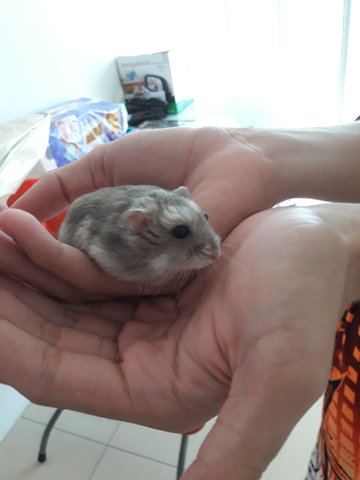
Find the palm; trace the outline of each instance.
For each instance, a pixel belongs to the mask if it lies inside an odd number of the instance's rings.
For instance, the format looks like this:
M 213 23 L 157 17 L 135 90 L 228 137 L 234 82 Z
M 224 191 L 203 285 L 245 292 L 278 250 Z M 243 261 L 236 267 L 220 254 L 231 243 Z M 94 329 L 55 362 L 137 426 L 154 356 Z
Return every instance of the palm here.
M 219 277 L 212 311 L 217 317 L 214 322 L 218 345 L 223 345 L 222 355 L 229 365 L 228 373 L 231 378 L 231 385 L 214 431 L 205 444 L 188 478 L 198 469 L 210 480 L 218 478 L 235 479 L 258 479 L 297 421 L 322 392 L 325 386 L 330 366 L 336 325 L 345 306 L 344 289 L 347 271 L 347 257 L 338 239 L 331 230 L 323 225 L 322 220 L 304 209 L 264 211 L 242 223 L 228 241 L 232 259 Z
M 76 331 L 66 330 L 63 342 L 68 338 L 69 344 L 59 345 L 60 348 L 68 349 L 72 340 L 71 334 L 78 336 L 81 341 L 72 350 L 115 362 L 121 360 L 121 373 L 125 374 L 128 386 L 137 383 L 141 374 L 141 381 L 136 388 L 149 391 L 149 382 L 158 387 L 166 379 L 171 381 L 171 389 L 176 387 L 178 393 L 194 397 L 198 394 L 190 390 L 196 388 L 205 368 L 221 393 L 219 401 L 223 400 L 236 366 L 237 368 L 254 353 L 247 348 L 250 346 L 263 354 L 282 343 L 285 335 L 287 346 L 294 335 L 297 344 L 303 329 L 310 336 L 302 321 L 296 321 L 304 317 L 309 304 L 304 304 L 304 295 L 297 291 L 298 285 L 295 274 L 292 279 L 285 275 L 281 257 L 273 251 L 280 248 L 287 272 L 290 264 L 298 262 L 303 270 L 309 267 L 309 262 L 303 264 L 298 249 L 296 259 L 291 258 L 291 250 L 287 256 L 283 244 L 277 243 L 283 233 L 282 229 L 273 234 L 269 243 L 269 228 L 280 229 L 274 212 L 266 212 L 246 222 L 230 237 L 224 257 L 213 270 L 201 275 L 173 300 L 164 298 L 138 301 L 101 303 L 67 307 L 45 298 L 40 306 L 42 318 L 54 310 L 55 328 L 65 328 L 70 316 L 77 325 Z M 26 289 L 8 281 L 4 285 L 27 303 L 31 310 L 39 294 L 27 289 L 26 297 L 18 289 Z M 317 280 L 311 280 L 313 263 L 309 277 L 308 301 L 317 301 L 319 291 L 313 291 Z M 282 318 L 280 311 L 289 311 L 287 303 L 292 302 L 295 318 Z M 265 246 L 260 231 L 266 226 L 268 240 Z M 299 355 L 301 349 L 289 349 L 290 355 Z M 332 305 L 325 308 L 333 313 Z M 50 337 L 58 336 L 50 330 Z M 131 374 L 132 369 L 138 373 Z M 190 371 L 191 377 L 186 377 Z
M 299 418 L 322 391 L 328 372 L 336 323 L 344 305 L 342 294 L 346 275 L 346 263 L 336 236 L 330 240 L 331 231 L 303 210 L 274 209 L 254 216 L 242 223 L 224 242 L 224 256 L 207 272 L 203 272 L 174 299 L 156 298 L 148 300 L 65 306 L 38 294 L 9 280 L 3 280 L 5 287 L 22 302 L 5 297 L 0 304 L 10 306 L 3 309 L 2 338 L 5 346 L 0 351 L 0 364 L 4 365 L 3 378 L 36 401 L 126 420 L 173 431 L 188 431 L 220 412 L 219 419 L 188 475 L 198 469 L 206 469 L 206 479 L 224 478 L 233 480 L 242 472 L 244 479 L 257 479 Z M 24 353 L 13 360 L 13 351 L 26 352 L 27 371 L 20 368 Z M 28 333 L 20 337 L 8 321 Z M 229 471 L 224 471 L 224 459 L 228 459 Z M 323 250 L 323 241 L 326 236 L 328 248 Z

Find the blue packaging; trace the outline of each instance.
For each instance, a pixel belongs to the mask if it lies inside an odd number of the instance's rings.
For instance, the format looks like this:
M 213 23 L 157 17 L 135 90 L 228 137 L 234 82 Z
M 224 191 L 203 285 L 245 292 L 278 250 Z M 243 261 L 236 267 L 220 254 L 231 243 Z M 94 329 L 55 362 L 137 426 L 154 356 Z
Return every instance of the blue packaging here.
M 125 134 L 128 126 L 127 121 L 127 112 L 124 104 L 115 104 L 87 98 L 82 98 L 75 100 L 63 103 L 55 107 L 48 111 L 51 116 L 49 143 L 50 152 L 58 167 L 62 166 L 77 160 L 101 144 L 107 143 L 119 138 Z

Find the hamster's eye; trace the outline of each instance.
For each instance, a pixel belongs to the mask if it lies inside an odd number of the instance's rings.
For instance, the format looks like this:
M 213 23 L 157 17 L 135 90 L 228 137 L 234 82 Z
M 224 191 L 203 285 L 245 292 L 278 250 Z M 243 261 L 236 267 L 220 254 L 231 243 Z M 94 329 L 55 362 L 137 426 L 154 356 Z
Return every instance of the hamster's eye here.
M 203 214 L 206 220 L 208 220 L 208 216 L 206 212 L 203 212 Z
M 188 227 L 184 225 L 179 225 L 175 227 L 174 228 L 171 233 L 172 233 L 173 236 L 178 239 L 183 239 L 187 237 L 190 233 L 190 231 Z

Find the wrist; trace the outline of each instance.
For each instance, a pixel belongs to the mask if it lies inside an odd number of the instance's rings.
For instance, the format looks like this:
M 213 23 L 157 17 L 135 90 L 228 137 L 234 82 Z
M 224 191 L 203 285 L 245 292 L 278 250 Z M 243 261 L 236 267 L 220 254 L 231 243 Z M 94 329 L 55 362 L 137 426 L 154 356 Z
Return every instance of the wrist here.
M 273 187 L 276 198 L 274 203 L 293 197 L 305 197 L 331 201 L 360 202 L 360 191 L 358 187 L 358 182 L 360 178 L 360 122 L 355 122 L 351 124 L 318 128 L 286 130 L 242 129 L 241 133 L 242 141 L 259 153 L 262 160 L 271 164 L 273 173 L 272 177 Z

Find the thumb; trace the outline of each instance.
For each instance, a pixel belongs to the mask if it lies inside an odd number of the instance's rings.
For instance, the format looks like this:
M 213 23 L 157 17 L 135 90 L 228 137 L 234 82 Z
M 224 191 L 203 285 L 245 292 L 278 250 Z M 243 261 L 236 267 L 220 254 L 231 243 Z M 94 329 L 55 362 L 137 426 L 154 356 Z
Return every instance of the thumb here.
M 181 480 L 258 480 L 261 476 L 263 470 L 255 465 L 249 465 L 245 455 L 242 454 L 238 436 L 234 430 L 233 430 L 218 420 L 205 440 L 199 451 L 197 458 L 185 473 Z
M 298 376 L 294 369 L 284 365 L 272 366 L 273 368 L 264 367 L 262 372 L 252 372 L 244 367 L 235 375 L 229 395 L 220 412 L 218 419 L 202 445 L 196 459 L 186 472 L 181 480 L 258 480 L 271 461 L 275 456 L 298 421 L 320 394 L 319 383 L 304 381 L 304 375 Z

